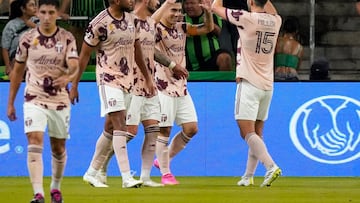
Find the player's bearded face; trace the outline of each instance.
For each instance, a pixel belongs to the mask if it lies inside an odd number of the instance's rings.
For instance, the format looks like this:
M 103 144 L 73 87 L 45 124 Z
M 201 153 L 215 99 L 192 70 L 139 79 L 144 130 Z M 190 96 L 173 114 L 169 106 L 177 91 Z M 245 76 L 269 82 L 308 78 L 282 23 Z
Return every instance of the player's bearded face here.
M 123 12 L 129 12 L 133 11 L 134 7 L 134 0 L 121 0 L 120 3 L 120 10 Z

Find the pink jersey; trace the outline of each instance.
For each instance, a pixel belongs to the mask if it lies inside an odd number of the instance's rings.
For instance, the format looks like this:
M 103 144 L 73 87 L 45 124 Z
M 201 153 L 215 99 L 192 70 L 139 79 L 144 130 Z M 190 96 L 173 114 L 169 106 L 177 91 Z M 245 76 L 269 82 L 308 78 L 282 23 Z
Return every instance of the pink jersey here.
M 35 28 L 23 34 L 19 42 L 19 46 L 16 55 L 16 62 L 25 63 L 28 69 L 27 71 L 25 93 L 25 102 L 29 102 L 46 109 L 59 110 L 69 106 L 70 102 L 68 88 L 55 89 L 52 84 L 53 80 L 63 75 L 68 73 L 68 68 L 66 64 L 67 60 L 74 58 L 78 58 L 75 39 L 71 33 L 62 28 L 58 27 L 55 33 L 49 37 L 41 34 L 38 28 Z
M 135 27 L 135 22 L 136 17 L 132 14 L 125 12 L 120 20 L 113 18 L 107 9 L 101 12 L 90 22 L 85 34 L 84 41 L 90 46 L 96 47 L 97 51 L 96 55 L 97 59 L 96 70 L 97 85 L 101 85 L 105 84 L 117 88 L 119 88 L 128 93 L 131 92 L 133 84 L 133 70 L 135 62 L 134 55 L 134 44 L 138 37 L 138 33 Z
M 169 28 L 159 22 L 156 27 L 157 31 L 156 36 L 156 44 L 160 51 L 168 56 L 171 60 L 184 67 L 186 67 L 185 49 L 186 35 L 184 31 L 184 24 L 178 23 L 173 28 Z M 156 63 L 157 68 L 156 77 L 157 86 L 160 91 L 165 94 L 174 97 L 178 97 L 187 95 L 187 79 L 179 79 L 175 78 L 172 71 L 167 67 L 165 67 L 158 63 Z
M 263 13 L 248 12 L 243 10 L 238 10 L 226 9 L 227 18 L 231 23 L 236 25 L 240 36 L 238 42 L 237 65 L 236 77 L 244 78 L 259 89 L 268 90 L 273 90 L 273 60 L 277 39 L 281 25 L 281 17 L 278 15 L 274 15 Z
M 155 21 L 151 18 L 149 17 L 145 20 L 138 19 L 134 22 L 136 23 L 136 28 L 139 29 L 140 42 L 143 56 L 148 70 L 151 75 L 153 79 L 155 78 L 155 73 L 156 71 L 154 63 L 154 58 L 155 36 Z M 132 94 L 139 96 L 148 96 L 150 91 L 145 82 L 146 82 L 145 78 L 140 70 L 135 63 L 134 76 L 134 86 Z M 154 84 L 155 84 L 155 80 L 154 80 Z

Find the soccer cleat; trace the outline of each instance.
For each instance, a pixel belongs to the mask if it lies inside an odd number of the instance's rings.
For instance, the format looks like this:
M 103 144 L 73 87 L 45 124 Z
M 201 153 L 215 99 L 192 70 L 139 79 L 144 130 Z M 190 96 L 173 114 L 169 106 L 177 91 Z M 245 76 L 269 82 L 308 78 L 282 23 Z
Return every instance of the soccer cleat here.
M 164 186 L 164 184 L 155 182 L 156 181 L 152 181 L 149 177 L 149 179 L 141 179 L 143 182 L 143 186 L 150 187 L 160 187 Z
M 144 181 L 133 179 L 135 178 L 131 177 L 125 180 L 123 180 L 122 185 L 123 188 L 140 188 L 142 186 L 143 182 Z
M 161 183 L 165 185 L 176 185 L 180 183 L 176 180 L 175 176 L 174 176 L 170 173 L 163 175 L 161 179 Z
M 254 185 L 254 180 L 253 176 L 248 177 L 244 176 L 243 176 L 240 181 L 238 181 L 237 185 L 240 186 L 245 186 Z
M 272 182 L 276 180 L 281 174 L 282 171 L 281 170 L 277 165 L 273 165 L 269 170 L 268 169 L 265 175 L 263 183 L 259 186 L 261 187 L 266 186 L 271 186 Z
M 97 172 L 96 176 L 96 180 L 97 178 L 101 183 L 106 184 L 107 182 L 107 175 L 106 171 L 105 171 L 101 169 Z
M 56 189 L 52 189 L 50 193 L 51 195 L 51 203 L 63 203 L 62 195 L 60 191 Z
M 160 167 L 158 159 L 155 159 L 153 163 L 153 166 L 159 169 L 160 169 Z
M 90 175 L 86 172 L 83 177 L 83 180 L 88 183 L 94 187 L 105 188 L 109 186 L 99 181 L 96 177 L 97 176 L 94 176 Z
M 44 203 L 45 201 L 43 195 L 39 193 L 38 193 L 34 195 L 34 198 L 29 202 L 32 203 Z

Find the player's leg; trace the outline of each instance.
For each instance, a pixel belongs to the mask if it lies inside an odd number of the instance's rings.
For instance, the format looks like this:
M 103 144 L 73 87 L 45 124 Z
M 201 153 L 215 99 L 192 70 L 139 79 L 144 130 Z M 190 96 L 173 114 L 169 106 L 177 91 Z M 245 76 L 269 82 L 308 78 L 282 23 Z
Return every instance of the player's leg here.
M 235 118 L 237 121 L 240 131 L 242 137 L 247 143 L 251 152 L 253 152 L 257 159 L 261 161 L 264 165 L 268 171 L 276 165 L 268 152 L 265 144 L 261 138 L 256 134 L 255 127 L 255 120 L 260 120 L 256 122 L 261 122 L 259 116 L 259 112 L 263 112 L 262 119 L 266 121 L 268 109 L 270 102 L 266 105 L 263 105 L 261 111 L 260 110 L 260 101 L 263 99 L 262 96 L 258 97 L 258 95 L 262 95 L 263 91 L 255 87 L 243 79 L 238 85 L 236 95 Z M 239 106 L 243 107 L 240 110 Z M 267 111 L 264 111 L 265 108 Z
M 161 115 L 159 126 L 160 126 L 160 134 L 157 138 L 156 143 L 156 154 L 157 158 L 154 162 L 154 166 L 159 168 L 162 175 L 162 184 L 174 185 L 178 183 L 175 178 L 172 174 L 170 170 L 169 161 L 169 152 L 168 145 L 171 129 L 173 125 L 175 118 L 176 108 L 176 98 L 165 95 L 159 92 L 158 96 L 159 96 Z
M 143 98 L 140 115 L 141 121 L 144 127 L 144 137 L 143 141 L 141 154 L 142 158 L 142 162 L 140 179 L 144 182 L 144 186 L 155 187 L 163 186 L 163 184 L 157 183 L 151 180 L 150 175 L 155 153 L 157 137 L 160 135 L 160 129 L 159 125 L 160 117 L 160 110 L 159 99 L 157 95 L 150 98 L 141 97 Z M 128 127 L 128 131 L 133 132 L 131 133 L 135 133 L 138 131 L 132 131 Z
M 102 179 L 98 177 L 102 167 L 112 149 L 112 142 L 113 138 L 112 131 L 112 125 L 110 120 L 107 116 L 105 119 L 104 130 L 100 135 L 97 140 L 94 153 L 92 159 L 88 168 L 86 172 L 83 177 L 84 181 L 95 187 L 108 187 L 105 180 L 105 182 L 101 180 Z
M 120 89 L 114 88 L 107 86 L 104 87 L 108 89 L 105 101 L 109 104 L 110 103 L 114 105 L 110 106 L 106 106 L 106 113 L 111 121 L 113 128 L 113 147 L 118 166 L 120 170 L 123 182 L 122 183 L 123 188 L 139 187 L 142 185 L 142 181 L 136 180 L 133 177 L 131 173 L 127 147 L 127 138 L 126 115 L 127 117 L 126 111 L 126 107 L 130 101 L 131 95 L 126 93 Z M 115 101 L 112 100 L 115 99 Z
M 51 202 L 54 203 L 62 203 L 63 201 L 60 187 L 64 172 L 66 164 L 67 158 L 66 145 L 66 141 L 69 137 L 70 110 L 70 106 L 59 111 L 51 110 L 48 111 L 48 130 L 50 138 L 51 149 L 52 155 L 52 177 L 50 186 Z
M 245 186 L 254 185 L 254 175 L 259 162 L 257 158 L 250 148 L 248 150 L 248 155 L 245 173 L 244 174 L 241 179 L 238 183 L 239 186 Z M 260 121 L 256 121 L 255 124 L 255 131 L 258 136 L 262 139 L 264 122 Z
M 43 155 L 42 157 L 43 149 L 43 142 L 44 132 L 47 124 L 47 120 L 45 112 L 40 108 L 32 104 L 24 103 L 23 110 L 24 108 L 24 127 L 27 138 L 28 143 L 27 156 L 27 165 L 30 179 L 34 194 L 34 197 L 31 202 L 44 202 L 44 197 L 45 197 L 43 185 L 43 169 L 44 171 L 43 162 Z
M 169 146 L 169 155 L 170 161 L 181 151 L 185 148 L 185 147 L 196 134 L 198 131 L 197 116 L 194 104 L 190 95 L 191 94 L 185 95 L 187 96 L 177 98 L 177 106 L 176 117 L 175 121 L 177 124 L 182 126 L 182 130 L 175 135 L 171 141 L 170 145 Z

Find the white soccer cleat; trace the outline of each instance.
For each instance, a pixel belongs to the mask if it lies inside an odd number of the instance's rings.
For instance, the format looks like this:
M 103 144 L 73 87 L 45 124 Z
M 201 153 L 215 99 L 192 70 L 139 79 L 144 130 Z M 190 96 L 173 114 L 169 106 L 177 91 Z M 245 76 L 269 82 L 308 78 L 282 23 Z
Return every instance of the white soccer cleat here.
M 243 176 L 240 181 L 238 181 L 237 185 L 240 186 L 245 186 L 254 185 L 254 180 L 253 176 L 249 177 Z
M 150 179 L 141 179 L 143 182 L 143 186 L 150 187 L 163 187 L 164 185 L 165 184 L 159 183 L 158 183 Z
M 86 172 L 83 177 L 83 180 L 88 183 L 94 187 L 105 188 L 109 186 L 105 184 L 104 184 L 97 179 L 96 176 L 92 176 L 90 175 Z
M 96 177 L 101 183 L 106 184 L 107 184 L 107 172 L 101 169 L 97 172 Z
M 142 186 L 143 182 L 144 181 L 133 179 L 135 178 L 131 177 L 125 180 L 123 180 L 122 185 L 123 188 L 140 188 Z
M 276 165 L 274 165 L 268 170 L 267 171 L 265 175 L 263 183 L 259 186 L 261 187 L 268 186 L 271 186 L 272 182 L 276 180 L 281 174 L 282 172 L 280 168 L 275 164 Z

